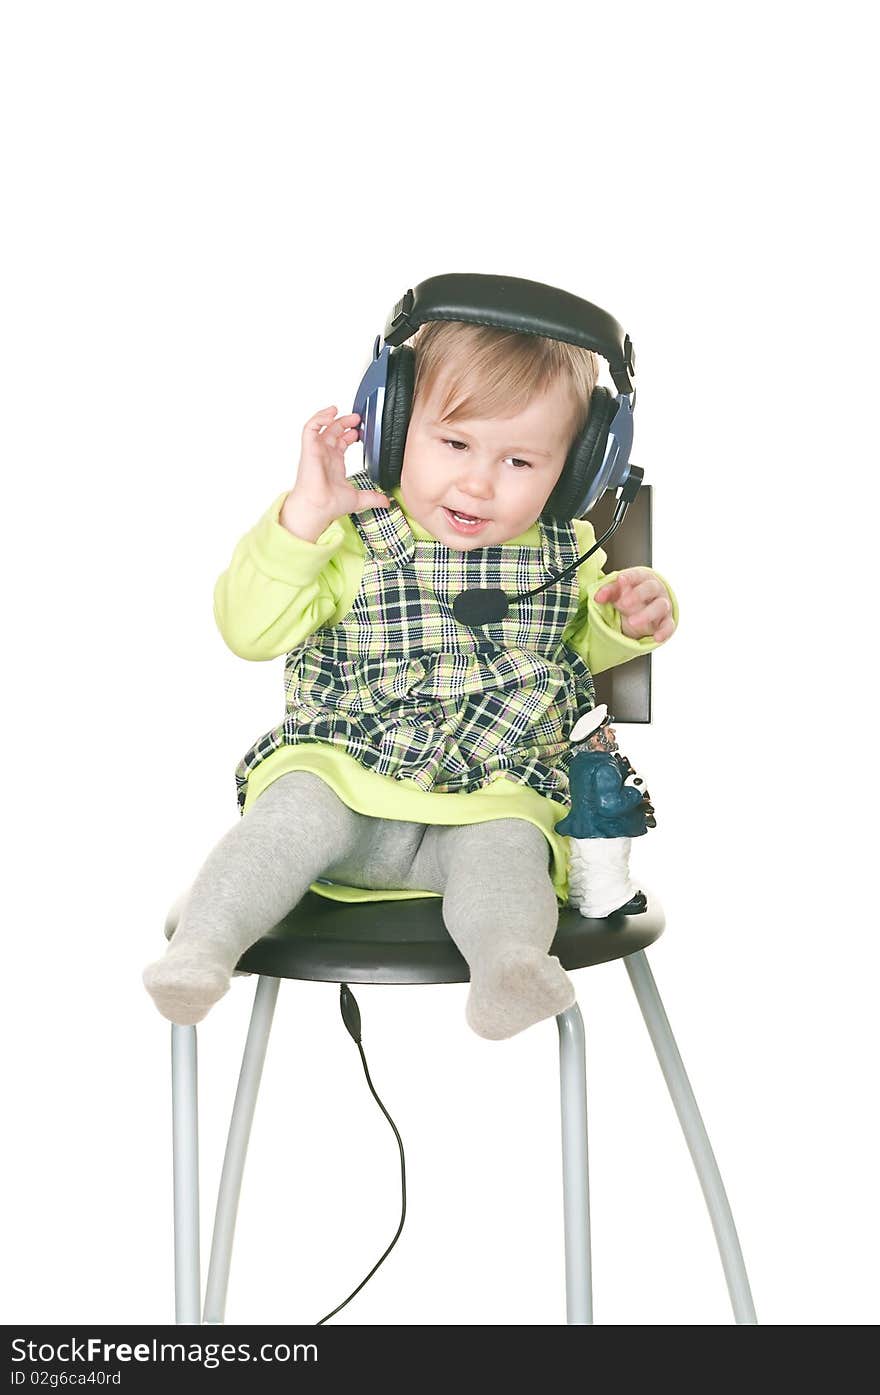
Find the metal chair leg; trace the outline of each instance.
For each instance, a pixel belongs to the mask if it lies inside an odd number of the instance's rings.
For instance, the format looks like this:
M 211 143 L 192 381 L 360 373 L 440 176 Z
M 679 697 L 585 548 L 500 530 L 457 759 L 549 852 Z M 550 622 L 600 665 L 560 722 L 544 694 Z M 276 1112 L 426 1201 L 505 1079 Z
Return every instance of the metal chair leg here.
M 198 1142 L 197 1042 L 195 1027 L 172 1024 L 171 1039 L 174 1227 L 175 1283 L 175 1321 L 179 1324 L 200 1324 L 199 1177 Z
M 700 1113 L 645 953 L 642 949 L 623 959 L 675 1107 L 709 1211 L 737 1324 L 756 1325 L 757 1320 L 742 1253 L 725 1189 Z
M 280 979 L 261 976 L 258 981 L 231 1119 L 217 1201 L 205 1300 L 204 1323 L 223 1324 L 235 1224 L 248 1143 L 280 983 Z
M 562 1138 L 567 1325 L 593 1324 L 592 1305 L 586 1086 L 585 1030 L 577 1002 L 556 1017 L 559 1036 Z

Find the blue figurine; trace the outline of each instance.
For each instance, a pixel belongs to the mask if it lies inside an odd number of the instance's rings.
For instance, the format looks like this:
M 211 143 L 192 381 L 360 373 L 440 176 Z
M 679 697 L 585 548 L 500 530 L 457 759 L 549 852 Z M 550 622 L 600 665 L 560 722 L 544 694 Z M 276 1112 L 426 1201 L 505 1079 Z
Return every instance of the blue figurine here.
M 586 918 L 603 918 L 619 910 L 628 915 L 645 911 L 648 900 L 629 877 L 630 839 L 646 834 L 647 828 L 657 826 L 648 791 L 625 755 L 620 752 L 606 706 L 601 703 L 578 720 L 569 736 L 575 749 L 569 769 L 571 811 L 556 824 L 556 831 L 570 839 L 569 899 Z

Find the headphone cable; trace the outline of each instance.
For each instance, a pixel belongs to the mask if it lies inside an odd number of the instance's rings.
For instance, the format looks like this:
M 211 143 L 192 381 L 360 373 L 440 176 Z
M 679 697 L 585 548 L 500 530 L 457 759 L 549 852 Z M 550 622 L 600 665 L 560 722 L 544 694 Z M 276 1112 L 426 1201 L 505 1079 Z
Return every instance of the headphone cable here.
M 629 505 L 634 499 L 643 479 L 644 471 L 633 466 L 627 481 L 622 490 L 620 498 L 616 502 L 611 524 L 604 534 L 598 539 L 588 551 L 580 555 L 573 562 L 558 573 L 552 574 L 550 580 L 529 591 L 510 599 L 510 604 L 514 604 L 521 600 L 540 593 L 556 583 L 586 560 L 610 538 L 624 520 Z
M 321 1319 L 316 1325 L 321 1325 L 341 1310 L 361 1289 L 381 1265 L 397 1241 L 402 1230 L 406 1212 L 406 1192 L 404 1151 L 400 1135 L 393 1121 L 376 1093 L 370 1076 L 361 1042 L 361 1031 L 360 1014 L 356 1001 L 347 984 L 340 983 L 340 1009 L 346 1027 L 358 1047 L 369 1088 L 393 1130 L 399 1146 L 401 1162 L 402 1212 L 397 1232 L 384 1253 L 365 1277 L 345 1300 Z

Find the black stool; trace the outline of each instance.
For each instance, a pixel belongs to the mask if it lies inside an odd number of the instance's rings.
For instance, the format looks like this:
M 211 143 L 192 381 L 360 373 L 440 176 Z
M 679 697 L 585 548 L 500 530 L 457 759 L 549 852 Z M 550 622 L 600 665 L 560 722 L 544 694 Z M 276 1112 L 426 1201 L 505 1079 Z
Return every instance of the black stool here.
M 345 904 L 309 892 L 292 912 L 242 956 L 237 968 L 259 976 L 233 1111 L 218 1196 L 203 1316 L 200 1278 L 196 1027 L 172 1026 L 172 1063 L 176 1321 L 180 1323 L 223 1323 L 234 1228 L 247 1147 L 280 979 L 379 984 L 461 983 L 469 980 L 469 968 L 443 925 L 441 897 Z M 756 1319 L 743 1259 L 727 1197 L 699 1111 L 644 951 L 664 929 L 663 912 L 650 893 L 646 913 L 634 916 L 617 915 L 591 921 L 569 906 L 560 910 L 558 931 L 550 950 L 568 971 L 620 958 L 624 961 L 688 1144 L 710 1214 L 737 1323 L 754 1324 Z M 584 1020 L 576 1003 L 555 1018 L 559 1031 L 567 1323 L 592 1323 Z

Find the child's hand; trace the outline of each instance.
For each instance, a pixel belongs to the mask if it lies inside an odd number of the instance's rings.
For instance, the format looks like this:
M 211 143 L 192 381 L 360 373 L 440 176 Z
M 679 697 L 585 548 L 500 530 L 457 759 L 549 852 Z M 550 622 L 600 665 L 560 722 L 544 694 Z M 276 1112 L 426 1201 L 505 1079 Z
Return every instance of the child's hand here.
M 312 542 L 337 518 L 349 513 L 375 507 L 389 507 L 391 501 L 382 491 L 361 490 L 348 482 L 345 472 L 344 450 L 358 438 L 359 414 L 353 413 L 335 418 L 336 406 L 331 406 L 316 413 L 303 428 L 301 455 L 295 485 L 284 501 L 279 520 L 289 531 Z
M 602 586 L 594 594 L 594 600 L 600 603 L 610 602 L 621 615 L 621 630 L 627 637 L 638 639 L 649 637 L 660 644 L 672 635 L 676 627 L 672 614 L 672 603 L 667 590 L 658 577 L 647 567 L 637 566 L 622 570 L 613 581 Z

